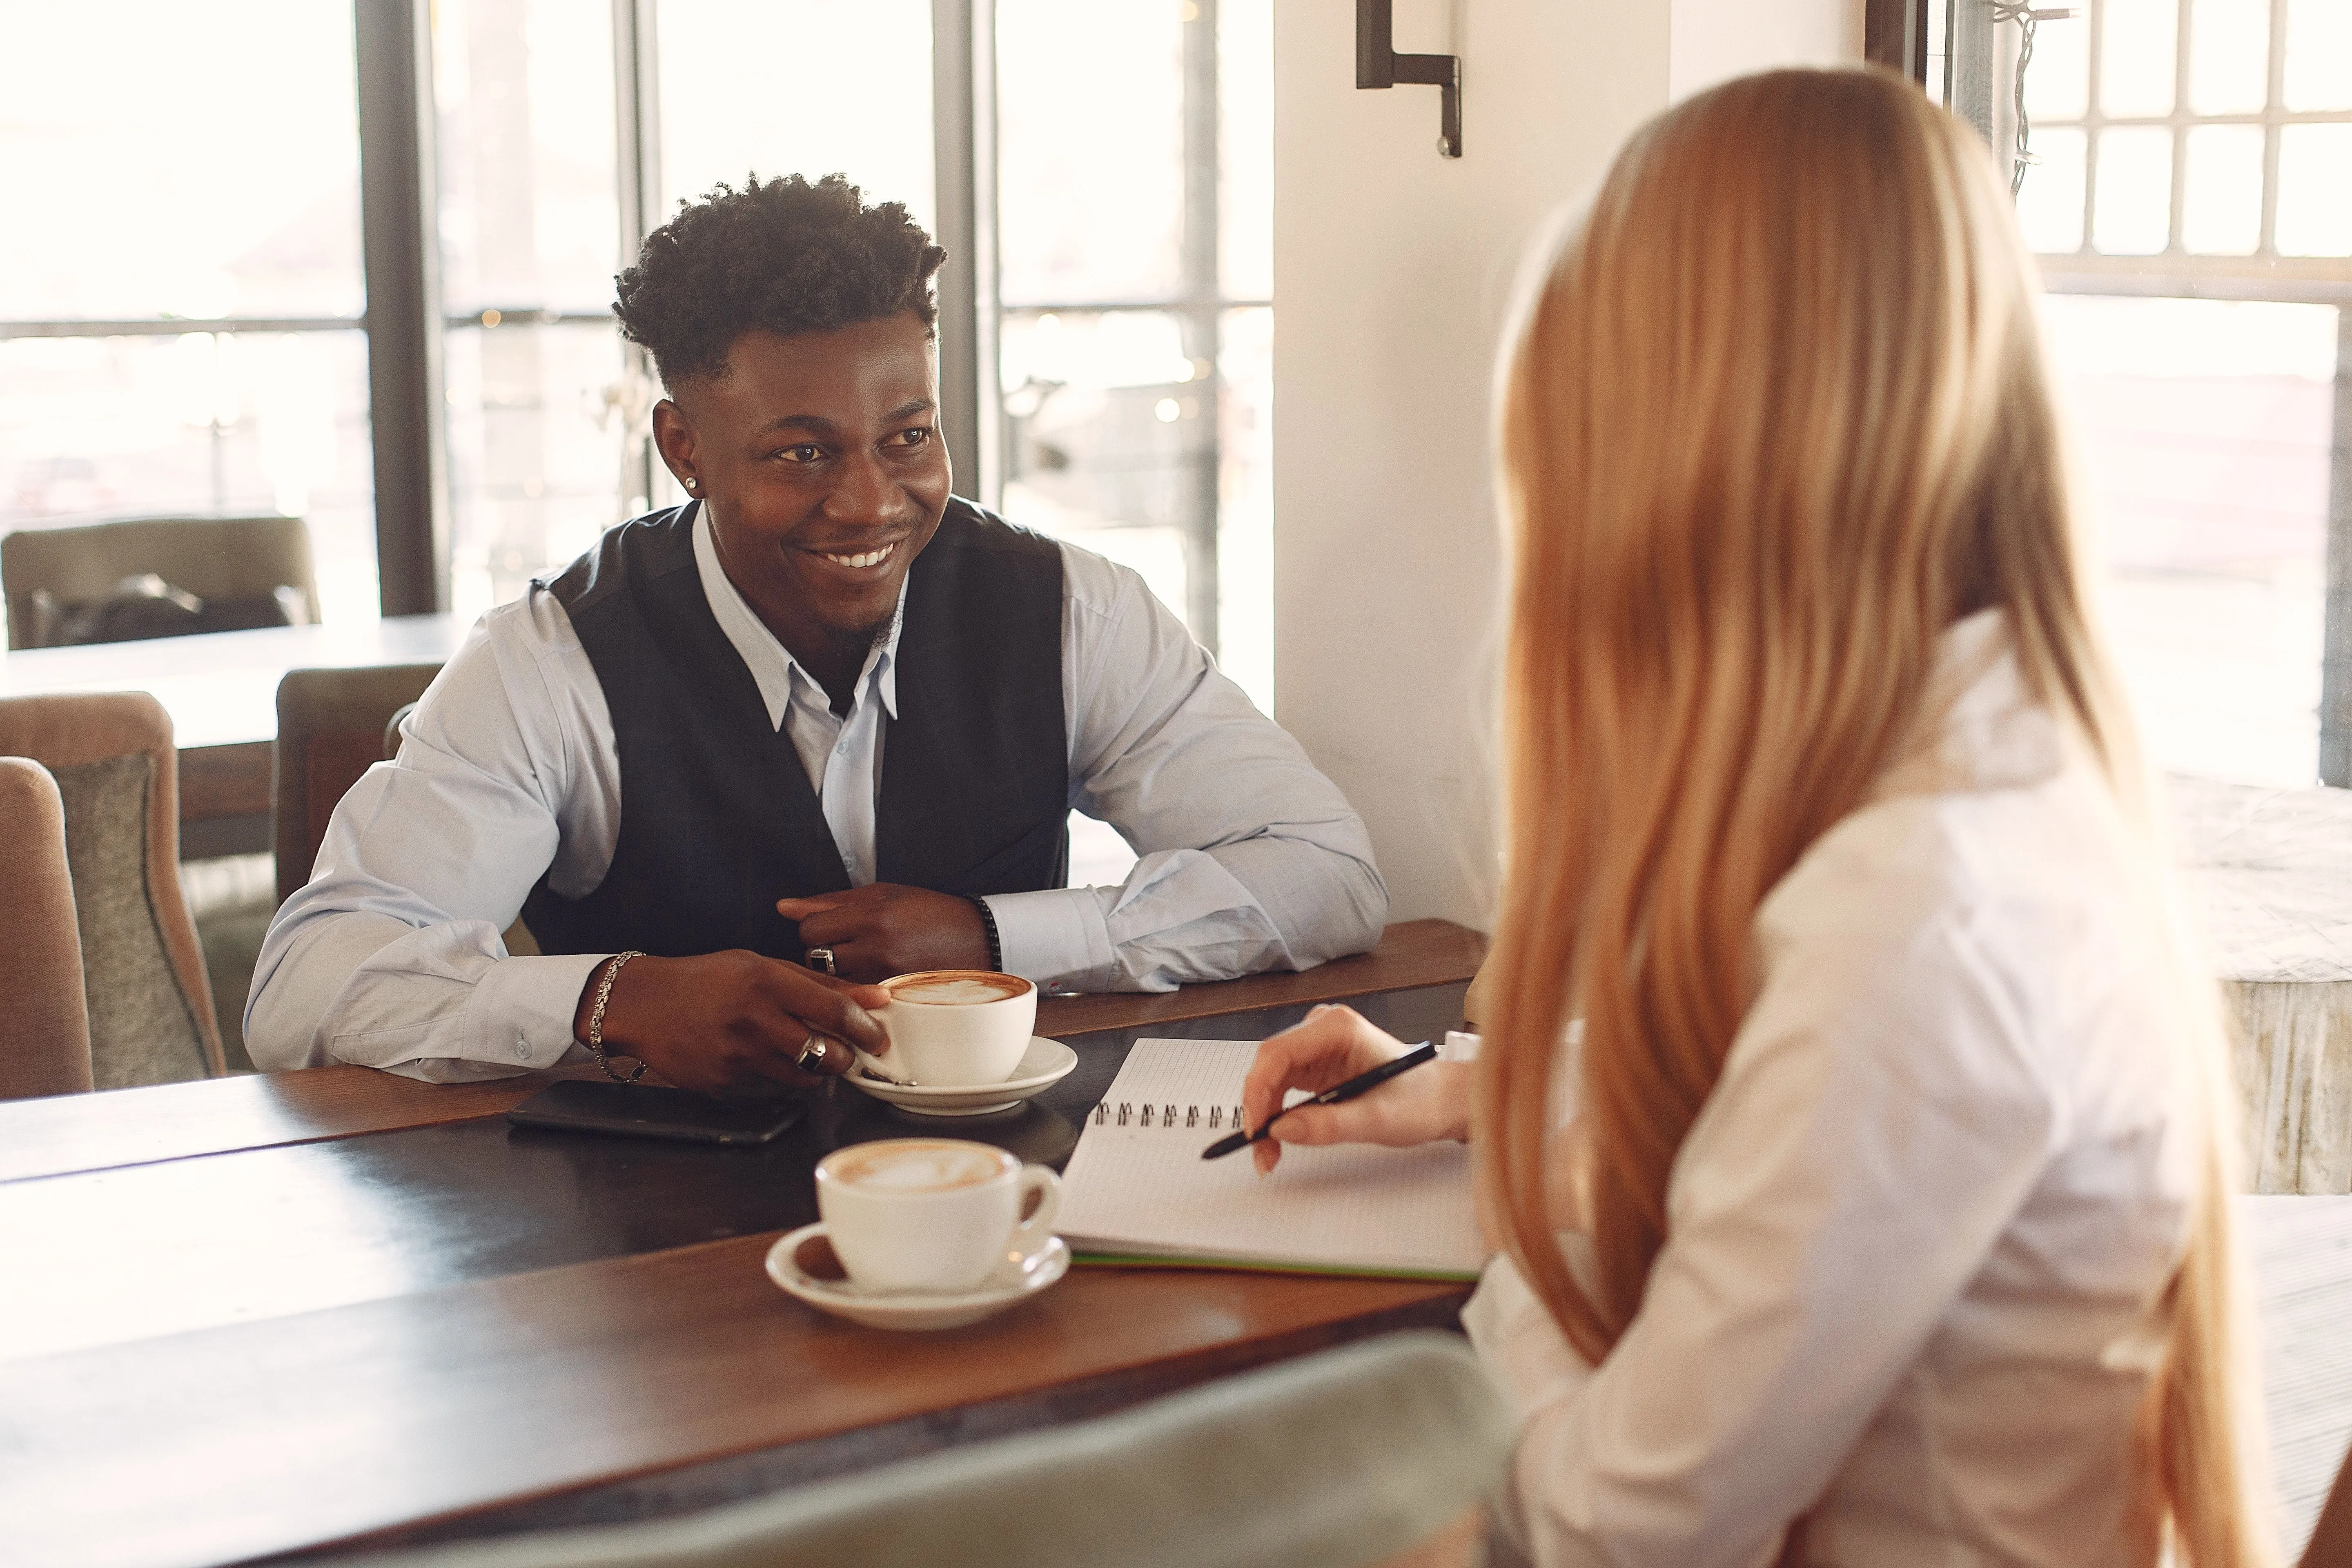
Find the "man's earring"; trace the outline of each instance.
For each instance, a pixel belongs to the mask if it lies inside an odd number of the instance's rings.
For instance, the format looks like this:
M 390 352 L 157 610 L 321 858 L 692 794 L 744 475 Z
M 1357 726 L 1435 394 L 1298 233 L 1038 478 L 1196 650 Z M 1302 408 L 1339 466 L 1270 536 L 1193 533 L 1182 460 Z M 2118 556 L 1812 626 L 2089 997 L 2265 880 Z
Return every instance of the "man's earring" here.
M 684 480 L 684 487 L 690 493 L 696 492 L 698 488 L 698 480 L 690 477 Z

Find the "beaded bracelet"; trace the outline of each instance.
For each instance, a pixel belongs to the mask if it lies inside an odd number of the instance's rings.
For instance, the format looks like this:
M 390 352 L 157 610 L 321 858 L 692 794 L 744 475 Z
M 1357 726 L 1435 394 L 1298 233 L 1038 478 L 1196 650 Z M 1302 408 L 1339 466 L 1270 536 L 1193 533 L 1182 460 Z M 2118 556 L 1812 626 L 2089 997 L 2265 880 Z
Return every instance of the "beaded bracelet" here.
M 1003 971 L 1003 962 L 1000 932 L 992 909 L 984 898 L 975 896 L 969 899 L 980 910 L 985 932 L 989 954 L 989 968 L 992 971 Z

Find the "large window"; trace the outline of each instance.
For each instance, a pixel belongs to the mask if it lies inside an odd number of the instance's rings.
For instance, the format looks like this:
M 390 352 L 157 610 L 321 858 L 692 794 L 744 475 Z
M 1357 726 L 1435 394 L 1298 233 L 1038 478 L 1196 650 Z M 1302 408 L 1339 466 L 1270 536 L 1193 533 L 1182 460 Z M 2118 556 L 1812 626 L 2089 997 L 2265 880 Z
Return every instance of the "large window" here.
M 870 201 L 900 201 L 918 223 L 936 230 L 934 37 L 930 0 L 663 0 L 658 9 L 659 113 L 657 178 L 662 216 L 724 184 L 739 187 L 751 175 L 845 174 Z M 659 463 L 648 459 L 654 505 L 674 504 L 686 499 Z M 827 68 L 795 74 L 791 92 L 775 90 L 776 61 L 816 58 Z M 979 476 L 958 471 L 958 489 L 974 495 Z
M 608 310 L 621 248 L 614 30 L 604 16 L 585 26 L 578 0 L 438 0 L 432 9 L 431 51 L 437 150 L 437 226 L 445 329 L 443 346 L 449 515 L 449 607 L 469 616 L 519 595 L 534 574 L 580 552 L 622 514 L 629 489 L 623 468 L 630 415 L 642 405 Z
M 1134 566 L 1264 706 L 1271 706 L 1271 0 L 1203 0 L 1107 7 L 1084 0 L 998 0 L 1003 504 L 1013 518 Z
M 291 512 L 311 522 L 329 618 L 377 613 L 380 522 L 387 602 L 478 614 L 635 511 L 682 499 L 648 449 L 652 379 L 611 323 L 612 280 L 648 227 L 723 180 L 844 172 L 873 199 L 900 200 L 955 253 L 943 281 L 942 353 L 977 384 L 950 436 L 960 491 L 1135 566 L 1263 702 L 1270 700 L 1271 0 L 355 0 L 354 6 L 259 0 L 229 13 L 138 0 L 113 7 L 37 7 L 12 19 L 0 93 L 0 531 L 119 516 Z M 387 463 L 387 500 L 379 519 L 371 476 Z M 95 58 L 106 72 L 59 71 L 53 62 Z
M 2332 662 L 2352 660 L 2352 643 L 2329 637 L 2328 563 L 2352 542 L 2352 498 L 2331 474 L 2352 394 L 2352 8 L 2336 0 L 2096 0 L 2032 7 L 1951 0 L 1931 20 L 1931 82 L 1983 131 L 2014 176 L 2021 227 L 2042 263 L 2051 349 L 2071 411 L 2109 571 L 2105 606 L 2152 753 L 2162 766 L 2212 776 L 2280 784 L 2352 784 L 2352 725 L 2324 722 Z
M 0 533 L 131 515 L 299 515 L 310 525 L 324 612 L 331 617 L 373 614 L 377 595 L 359 217 L 359 157 L 351 8 L 297 0 L 246 0 L 232 28 L 218 9 L 152 0 L 118 0 L 111 5 L 12 7 L 0 65 Z

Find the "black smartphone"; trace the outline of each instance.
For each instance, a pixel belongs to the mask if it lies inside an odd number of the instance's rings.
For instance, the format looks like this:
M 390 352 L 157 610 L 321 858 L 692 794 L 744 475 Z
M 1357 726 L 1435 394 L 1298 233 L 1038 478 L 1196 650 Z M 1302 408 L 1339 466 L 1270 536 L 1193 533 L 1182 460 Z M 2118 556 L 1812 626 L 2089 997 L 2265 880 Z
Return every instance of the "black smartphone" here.
M 590 1080 L 566 1080 L 552 1085 L 509 1110 L 507 1119 L 516 1126 L 599 1132 L 732 1146 L 767 1144 L 803 1119 L 806 1107 L 801 1098 L 728 1100 L 675 1089 Z

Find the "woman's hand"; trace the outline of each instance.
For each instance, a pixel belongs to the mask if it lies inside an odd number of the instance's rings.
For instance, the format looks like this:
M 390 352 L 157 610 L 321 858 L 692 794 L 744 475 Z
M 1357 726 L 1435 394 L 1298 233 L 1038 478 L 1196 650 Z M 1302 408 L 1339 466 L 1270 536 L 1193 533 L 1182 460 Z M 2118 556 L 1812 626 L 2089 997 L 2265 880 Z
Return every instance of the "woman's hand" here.
M 1251 1146 L 1260 1174 L 1276 1168 L 1283 1143 L 1317 1144 L 1363 1142 L 1402 1147 L 1444 1139 L 1467 1139 L 1471 1064 L 1438 1061 L 1405 1072 L 1370 1092 L 1338 1105 L 1299 1108 L 1280 1115 L 1270 1140 Z M 1257 1130 L 1280 1112 L 1285 1094 L 1293 1088 L 1319 1092 L 1392 1059 L 1408 1048 L 1347 1006 L 1326 1005 L 1316 1007 L 1303 1023 L 1264 1042 L 1244 1081 L 1245 1125 Z

